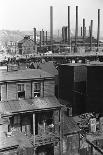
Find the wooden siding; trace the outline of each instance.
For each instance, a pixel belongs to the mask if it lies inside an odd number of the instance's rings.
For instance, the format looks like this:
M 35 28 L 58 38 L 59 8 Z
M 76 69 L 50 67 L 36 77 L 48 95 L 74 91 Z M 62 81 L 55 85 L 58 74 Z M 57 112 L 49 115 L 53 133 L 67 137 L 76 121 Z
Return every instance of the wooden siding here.
M 26 99 L 31 98 L 31 82 L 27 82 L 29 83 L 26 83 L 25 90 L 25 98 L 28 98 Z
M 7 100 L 13 100 L 17 99 L 17 87 L 16 83 L 11 83 L 9 84 L 8 82 L 7 87 Z
M 7 99 L 6 88 L 6 84 L 5 84 L 1 86 L 1 101 L 6 101 Z
M 55 94 L 55 81 L 44 81 L 44 97 L 49 96 L 54 96 Z

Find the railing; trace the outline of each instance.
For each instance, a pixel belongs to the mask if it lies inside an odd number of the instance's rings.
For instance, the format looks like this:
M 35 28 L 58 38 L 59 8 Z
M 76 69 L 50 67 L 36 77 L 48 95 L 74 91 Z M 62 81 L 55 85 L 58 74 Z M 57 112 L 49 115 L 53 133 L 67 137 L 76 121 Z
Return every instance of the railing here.
M 39 135 L 35 135 L 35 138 L 32 134 L 31 138 L 30 138 L 33 144 L 34 145 L 36 146 L 35 147 L 42 145 L 51 144 L 49 143 L 59 142 L 60 141 L 60 137 L 58 133 L 44 133 L 46 134 Z M 35 144 L 34 143 L 34 138 L 35 140 Z

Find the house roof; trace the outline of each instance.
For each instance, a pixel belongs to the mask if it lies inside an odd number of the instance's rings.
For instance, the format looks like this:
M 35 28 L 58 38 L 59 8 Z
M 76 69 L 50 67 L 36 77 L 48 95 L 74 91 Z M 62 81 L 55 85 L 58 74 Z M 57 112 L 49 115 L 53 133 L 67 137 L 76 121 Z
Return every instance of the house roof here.
M 53 62 L 49 61 L 49 62 L 40 63 L 40 69 L 41 69 L 53 75 L 58 75 L 58 71 L 54 65 Z
M 69 117 L 64 114 L 63 123 L 63 135 L 68 135 L 78 133 L 80 130 L 78 126 L 72 117 Z
M 54 65 L 53 62 L 49 61 L 50 62 L 45 62 L 41 63 L 35 62 L 36 63 L 32 62 L 31 65 L 31 67 L 35 68 L 36 70 L 39 66 L 39 70 L 40 69 L 44 71 L 49 73 L 50 74 L 55 75 L 53 76 L 58 75 L 58 71 Z
M 22 40 L 18 41 L 18 44 L 22 44 L 27 41 L 30 41 L 35 42 L 29 37 L 31 36 L 25 36 Z
M 5 101 L 1 101 L 0 104 L 0 112 L 2 115 L 3 116 L 7 116 L 22 112 L 33 111 L 47 110 L 50 109 L 60 108 L 61 106 L 59 102 L 56 98 L 57 97 L 48 97 L 40 98 L 36 97 L 33 99 L 25 99 Z
M 0 82 L 2 83 L 3 82 L 10 81 L 25 80 L 41 79 L 48 78 L 53 78 L 54 76 L 46 72 L 39 69 L 28 69 L 24 70 L 13 71 L 7 72 L 8 71 L 3 72 L 5 71 L 0 71 Z
M 13 131 L 14 132 L 10 135 L 12 136 L 6 136 L 5 133 L 2 132 L 0 135 L 0 151 L 1 153 L 4 149 L 6 152 L 7 148 L 9 150 L 14 147 L 14 148 L 18 148 L 18 146 L 22 148 L 24 147 L 27 148 L 32 148 L 33 146 L 30 141 L 28 137 L 26 137 L 23 133 L 15 131 Z

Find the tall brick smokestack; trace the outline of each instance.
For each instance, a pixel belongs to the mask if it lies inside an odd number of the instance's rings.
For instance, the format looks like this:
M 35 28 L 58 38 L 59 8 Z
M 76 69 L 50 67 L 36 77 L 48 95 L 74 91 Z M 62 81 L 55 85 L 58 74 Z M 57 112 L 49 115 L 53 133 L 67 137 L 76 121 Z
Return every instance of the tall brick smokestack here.
M 77 45 L 78 33 L 78 6 L 76 6 L 76 23 L 75 36 L 75 52 L 77 52 Z
M 93 27 L 93 20 L 91 20 L 90 31 L 90 49 L 92 52 L 92 39 Z
M 98 52 L 99 45 L 100 33 L 100 9 L 98 9 L 98 25 L 97 38 L 97 50 Z
M 46 45 L 48 40 L 47 39 L 47 34 L 48 36 L 47 32 L 46 30 Z
M 78 6 L 76 6 L 76 24 L 75 37 L 75 42 L 76 40 L 75 44 L 77 45 L 77 41 L 78 33 Z
M 36 45 L 36 28 L 34 28 L 34 45 Z
M 85 43 L 85 19 L 83 17 L 83 47 Z
M 42 43 L 44 46 L 44 30 L 42 28 Z
M 53 8 L 54 7 L 50 6 L 50 37 L 51 49 L 52 51 L 53 41 Z
M 70 47 L 70 6 L 68 6 L 68 44 Z

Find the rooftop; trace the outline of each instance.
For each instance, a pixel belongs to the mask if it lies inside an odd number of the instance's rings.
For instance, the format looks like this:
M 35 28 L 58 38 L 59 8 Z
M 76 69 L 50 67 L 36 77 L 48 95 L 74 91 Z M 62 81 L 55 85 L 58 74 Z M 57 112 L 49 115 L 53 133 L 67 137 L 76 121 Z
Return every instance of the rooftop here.
M 66 64 L 62 64 L 62 66 L 74 66 L 72 67 L 77 66 L 84 66 L 86 64 L 81 63 L 83 64 L 79 63 L 68 63 Z
M 2 152 L 3 150 L 7 151 L 5 150 L 10 150 L 12 148 L 18 148 L 18 146 L 22 148 L 24 147 L 27 148 L 32 148 L 33 146 L 30 141 L 24 134 L 20 132 L 14 131 L 11 135 L 10 137 L 9 135 L 9 137 L 5 135 L 6 134 L 2 132 L 0 135 L 0 152 Z
M 29 80 L 40 79 L 49 78 L 53 78 L 54 76 L 46 72 L 39 69 L 27 69 L 25 70 L 11 71 L 10 72 L 4 71 L 1 70 L 0 73 L 0 81 L 1 83 L 6 81 L 10 81 L 23 80 Z
M 64 114 L 63 123 L 63 134 L 66 135 L 75 134 L 79 132 L 80 130 L 78 126 L 74 120 L 73 117 L 69 117 Z
M 5 101 L 1 101 L 0 104 L 0 113 L 4 115 L 1 116 L 7 116 L 12 115 L 18 113 L 30 111 L 35 111 L 46 110 L 60 108 L 61 106 L 59 102 L 56 98 L 57 97 L 48 97 L 40 98 L 36 97 L 33 99 L 25 99 L 27 100 L 23 99 L 19 100 Z

